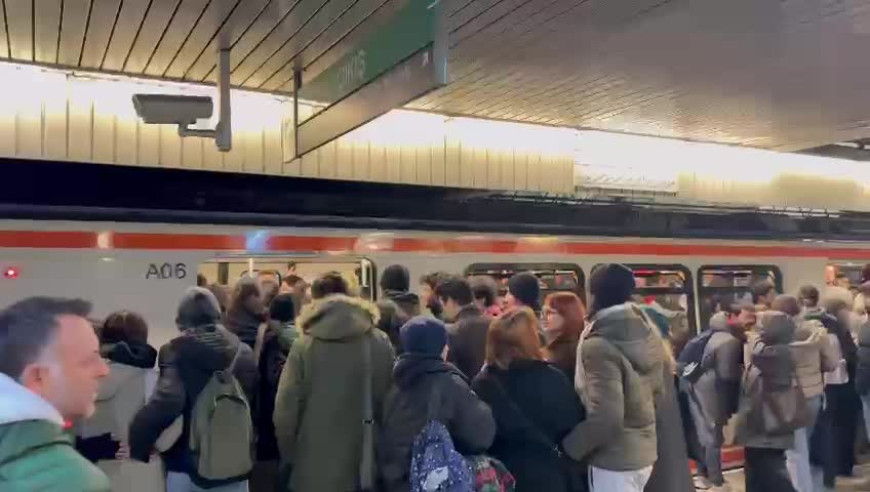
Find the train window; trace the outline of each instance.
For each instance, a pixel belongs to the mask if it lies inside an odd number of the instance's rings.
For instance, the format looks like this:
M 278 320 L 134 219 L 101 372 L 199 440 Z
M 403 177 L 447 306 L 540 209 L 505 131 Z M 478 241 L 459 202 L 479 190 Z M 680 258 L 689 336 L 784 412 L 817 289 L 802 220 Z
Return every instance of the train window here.
M 745 303 L 752 303 L 751 287 L 760 282 L 768 282 L 773 285 L 778 293 L 783 292 L 783 277 L 780 269 L 774 265 L 710 265 L 699 268 L 698 288 L 700 303 L 700 311 L 702 328 L 707 329 L 710 317 L 717 312 L 729 306 Z
M 549 293 L 567 291 L 576 293 L 585 303 L 585 277 L 581 268 L 577 264 L 563 263 L 479 263 L 468 266 L 465 272 L 466 276 L 490 276 L 496 281 L 499 287 L 499 296 L 503 297 L 507 294 L 508 282 L 513 275 L 523 272 L 530 272 L 538 277 L 541 288 L 542 301 Z
M 238 280 L 247 277 L 255 277 L 260 283 L 270 282 L 279 284 L 286 275 L 298 275 L 310 285 L 318 276 L 331 271 L 337 271 L 347 280 L 352 289 L 358 292 L 360 296 L 374 301 L 377 289 L 374 288 L 376 271 L 373 263 L 367 259 L 350 258 L 346 259 L 336 258 L 323 259 L 310 257 L 282 257 L 274 256 L 262 257 L 233 256 L 219 258 L 205 262 L 200 267 L 198 273 L 204 276 L 207 283 L 222 285 L 232 289 Z
M 863 281 L 865 265 L 856 263 L 849 262 L 847 263 L 833 263 L 826 266 L 825 276 L 827 285 L 842 287 L 856 292 Z
M 670 324 L 671 338 L 678 353 L 696 331 L 696 323 L 694 315 L 694 300 L 691 271 L 685 266 L 674 264 L 625 264 L 633 271 L 635 279 L 635 301 L 650 306 L 667 318 Z

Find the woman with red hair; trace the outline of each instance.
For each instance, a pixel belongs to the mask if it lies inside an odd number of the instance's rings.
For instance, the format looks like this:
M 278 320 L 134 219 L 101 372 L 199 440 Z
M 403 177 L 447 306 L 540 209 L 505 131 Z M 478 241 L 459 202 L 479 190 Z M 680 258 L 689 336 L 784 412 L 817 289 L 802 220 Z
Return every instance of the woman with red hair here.
M 543 333 L 546 344 L 544 348 L 545 359 L 565 373 L 569 380 L 574 381 L 576 366 L 577 347 L 580 337 L 585 325 L 586 310 L 580 298 L 572 292 L 557 292 L 547 296 L 542 314 L 544 322 L 543 327 Z
M 489 453 L 503 462 L 516 478 L 518 491 L 573 492 L 585 489 L 585 469 L 562 454 L 558 445 L 583 417 L 583 410 L 572 384 L 561 371 L 545 361 L 540 344 L 537 318 L 530 308 L 520 308 L 505 313 L 493 321 L 487 333 L 486 365 L 474 380 L 473 388 L 480 398 L 490 405 L 496 422 L 496 436 Z

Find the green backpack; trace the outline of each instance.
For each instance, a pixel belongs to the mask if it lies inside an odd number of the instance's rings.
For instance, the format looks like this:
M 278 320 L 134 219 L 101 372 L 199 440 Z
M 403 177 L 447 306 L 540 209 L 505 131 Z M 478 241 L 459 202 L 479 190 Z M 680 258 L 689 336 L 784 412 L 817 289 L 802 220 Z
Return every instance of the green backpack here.
M 208 480 L 223 480 L 246 476 L 253 467 L 252 453 L 254 438 L 254 432 L 249 403 L 234 373 L 236 363 L 242 351 L 241 342 L 228 368 L 216 371 L 198 396 L 192 410 L 189 441 L 189 447 L 195 459 L 196 471 L 199 476 Z

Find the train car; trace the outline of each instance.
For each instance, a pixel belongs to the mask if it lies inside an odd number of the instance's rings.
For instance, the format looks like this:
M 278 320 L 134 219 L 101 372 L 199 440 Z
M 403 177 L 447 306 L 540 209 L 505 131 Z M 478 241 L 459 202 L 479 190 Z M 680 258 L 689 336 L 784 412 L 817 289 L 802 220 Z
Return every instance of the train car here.
M 209 225 L 0 220 L 0 305 L 33 295 L 77 296 L 93 302 L 97 318 L 119 308 L 141 312 L 152 326 L 152 342 L 158 345 L 175 336 L 175 308 L 185 288 L 195 284 L 199 273 L 209 282 L 232 286 L 240 277 L 266 271 L 283 275 L 292 262 L 297 274 L 309 280 L 326 271 L 339 271 L 356 284 L 364 297 L 377 298 L 378 271 L 395 262 L 408 267 L 414 279 L 431 272 L 492 276 L 503 283 L 513 273 L 530 270 L 540 277 L 544 291 L 571 290 L 585 298 L 589 274 L 597 263 L 621 262 L 635 270 L 639 296 L 684 314 L 686 328 L 693 332 L 703 328 L 712 308 L 713 298 L 745 298 L 753 282 L 770 281 L 782 292 L 794 292 L 803 284 L 825 285 L 827 272 L 832 266 L 845 268 L 870 262 L 870 244 L 841 245 L 815 241 L 739 241 L 572 236 L 313 228 L 279 228 Z

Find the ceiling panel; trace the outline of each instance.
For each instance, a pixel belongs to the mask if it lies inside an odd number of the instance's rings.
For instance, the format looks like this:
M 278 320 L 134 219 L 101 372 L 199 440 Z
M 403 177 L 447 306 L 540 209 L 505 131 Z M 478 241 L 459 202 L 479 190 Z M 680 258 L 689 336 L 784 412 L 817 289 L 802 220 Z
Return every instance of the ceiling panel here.
M 91 0 L 64 0 L 62 14 L 60 34 L 60 41 L 57 56 L 59 65 L 79 66 L 91 8 Z
M 211 0 L 182 0 L 144 71 L 145 75 L 162 76 L 172 62 L 191 33 L 193 28 L 204 14 Z
M 110 71 L 122 71 L 125 63 L 138 34 L 149 7 L 149 2 L 141 1 L 123 1 L 115 22 L 115 26 L 101 66 L 102 69 Z
M 234 13 L 240 3 L 239 0 L 211 0 L 199 20 L 191 30 L 189 35 L 177 53 L 171 63 L 161 75 L 174 78 L 182 78 L 190 67 L 209 44 L 225 26 L 228 17 Z M 245 2 L 245 8 L 249 8 L 251 2 Z
M 624 131 L 788 149 L 870 136 L 870 56 L 870 0 L 461 0 L 443 0 L 448 14 L 450 84 L 410 104 L 415 108 L 489 118 Z M 303 80 L 307 82 L 356 45 L 409 0 L 38 0 L 0 0 L 0 57 L 194 81 L 214 81 L 217 47 L 230 46 L 234 84 L 267 91 L 292 92 L 294 68 L 304 68 Z
M 341 19 L 351 19 L 352 15 L 367 16 L 370 11 L 368 0 L 330 0 L 327 4 L 299 29 L 297 33 L 285 41 L 258 66 L 254 70 L 247 74 L 240 70 L 238 74 L 234 73 L 241 84 L 259 88 L 264 82 L 281 69 L 284 65 L 289 63 L 306 48 L 321 37 L 330 29 L 337 26 L 340 31 Z M 281 86 L 280 82 L 276 87 Z
M 151 4 L 145 17 L 140 27 L 136 38 L 125 62 L 123 70 L 128 73 L 141 74 L 150 61 L 156 50 L 157 46 L 166 32 L 181 2 L 180 0 L 151 0 Z
M 122 0 L 93 0 L 90 17 L 81 56 L 80 66 L 94 69 L 100 68 L 110 42 L 115 25 L 115 21 L 120 11 Z
M 33 40 L 33 5 L 31 0 L 4 0 L 6 16 L 6 25 L 8 33 L 10 48 L 10 55 L 12 59 L 26 61 L 33 61 L 34 57 Z
M 265 15 L 269 16 L 274 14 L 273 10 L 278 8 L 277 3 L 267 0 L 244 0 L 244 4 L 240 3 L 233 11 L 218 32 L 212 37 L 207 46 L 200 51 L 192 65 L 186 67 L 178 66 L 178 74 L 183 68 L 183 78 L 196 81 L 203 80 L 215 65 L 216 61 L 216 54 L 219 46 L 234 46 L 260 16 Z
M 300 0 L 282 0 L 280 1 L 272 1 L 253 22 L 241 36 L 238 40 L 233 43 L 230 58 L 230 64 L 231 70 L 235 70 L 239 65 L 247 60 L 248 55 L 257 48 L 273 33 L 277 31 L 284 35 L 289 36 L 293 31 L 293 21 L 294 17 L 290 17 L 290 13 L 300 4 L 304 4 L 306 9 L 312 9 L 328 0 L 308 0 L 304 2 Z M 213 59 L 208 71 L 201 76 L 199 80 L 204 80 L 210 77 L 215 67 L 215 63 Z
M 62 0 L 44 0 L 34 4 L 35 9 L 34 24 L 34 58 L 36 62 L 53 64 L 57 63 L 58 39 L 60 31 L 59 26 L 61 19 L 61 4 Z
M 358 28 L 359 24 L 385 6 L 388 0 L 360 0 L 355 3 L 333 23 L 318 36 L 305 44 L 301 48 L 297 47 L 288 59 L 284 54 L 278 54 L 249 79 L 248 84 L 257 86 L 261 89 L 268 91 L 280 90 L 286 84 L 293 83 L 293 73 L 295 68 L 303 68 L 309 65 L 314 60 L 343 42 L 348 36 Z

